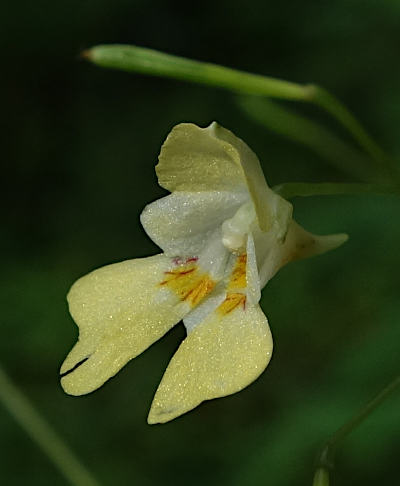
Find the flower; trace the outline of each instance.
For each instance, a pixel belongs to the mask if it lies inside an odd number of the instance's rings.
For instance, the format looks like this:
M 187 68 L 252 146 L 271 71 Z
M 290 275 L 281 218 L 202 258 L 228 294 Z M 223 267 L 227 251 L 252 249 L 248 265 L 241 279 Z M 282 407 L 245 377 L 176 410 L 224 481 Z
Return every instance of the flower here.
M 315 236 L 302 229 L 292 218 L 292 205 L 268 188 L 257 157 L 243 141 L 214 122 L 207 129 L 191 124 L 180 124 L 173 128 L 162 147 L 156 171 L 160 185 L 172 193 L 146 206 L 141 215 L 141 222 L 148 235 L 164 252 L 158 255 L 109 265 L 92 272 L 77 281 L 68 294 L 70 313 L 79 327 L 79 339 L 61 366 L 61 382 L 65 391 L 72 395 L 82 395 L 93 391 L 114 375 L 129 361 L 141 353 L 183 319 L 188 334 L 170 362 L 155 395 L 148 418 L 149 423 L 167 422 L 194 408 L 204 401 L 238 392 L 255 380 L 267 366 L 270 360 L 273 346 L 267 319 L 259 305 L 261 290 L 277 271 L 288 262 L 320 253 L 337 247 L 347 239 L 346 235 Z

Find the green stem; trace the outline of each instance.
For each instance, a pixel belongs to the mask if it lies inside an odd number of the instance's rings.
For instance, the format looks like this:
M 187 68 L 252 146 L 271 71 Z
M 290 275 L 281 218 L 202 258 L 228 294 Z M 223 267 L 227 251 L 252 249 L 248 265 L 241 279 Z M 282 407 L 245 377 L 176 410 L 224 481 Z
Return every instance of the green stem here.
M 220 87 L 237 92 L 291 100 L 295 100 L 314 103 L 324 109 L 348 130 L 366 152 L 390 171 L 398 175 L 399 171 L 393 162 L 389 159 L 346 107 L 327 91 L 312 84 L 302 85 L 275 78 L 245 72 L 209 63 L 196 61 L 141 47 L 115 44 L 116 45 L 99 45 L 87 50 L 82 53 L 82 57 L 102 67 L 111 68 L 177 79 Z
M 397 388 L 400 384 L 400 374 L 382 390 L 370 401 L 355 415 L 332 435 L 324 444 L 318 457 L 316 471 L 314 478 L 314 484 L 316 484 L 316 477 L 322 477 L 324 471 L 325 477 L 328 478 L 328 471 L 334 467 L 334 461 L 336 449 L 339 444 L 356 428 Z M 329 484 L 328 479 L 325 484 Z
M 322 468 L 318 468 L 315 473 L 314 475 L 313 482 L 313 486 L 329 486 L 329 473 L 326 469 Z
M 358 179 L 366 181 L 377 181 L 383 176 L 374 161 L 354 147 L 350 145 L 326 128 L 291 110 L 270 99 L 251 96 L 239 96 L 236 100 L 240 108 L 253 120 L 262 126 L 279 134 L 297 143 L 303 144 L 341 171 L 347 172 Z
M 314 103 L 324 109 L 340 122 L 347 129 L 370 156 L 377 161 L 387 166 L 390 172 L 399 174 L 399 170 L 394 162 L 379 146 L 368 134 L 362 126 L 347 108 L 336 98 L 326 90 L 316 85 L 311 88 L 313 92 L 311 97 Z
M 44 452 L 64 476 L 71 485 L 76 486 L 100 486 L 90 473 L 79 461 L 75 455 L 50 426 L 38 413 L 28 399 L 10 380 L 0 365 L 0 400 L 14 418 L 25 431 L 37 444 Z
M 270 77 L 248 73 L 214 64 L 197 61 L 168 54 L 155 50 L 134 46 L 114 44 L 116 45 L 99 45 L 87 50 L 82 53 L 82 57 L 100 66 L 115 69 L 177 79 L 220 87 L 238 92 L 261 95 L 286 99 L 302 100 L 306 101 L 310 94 L 308 87 Z
M 383 185 L 377 184 L 353 183 L 284 183 L 273 187 L 273 190 L 282 197 L 286 199 L 290 199 L 297 196 L 337 195 L 375 194 L 382 195 L 387 194 L 400 195 L 400 186 Z

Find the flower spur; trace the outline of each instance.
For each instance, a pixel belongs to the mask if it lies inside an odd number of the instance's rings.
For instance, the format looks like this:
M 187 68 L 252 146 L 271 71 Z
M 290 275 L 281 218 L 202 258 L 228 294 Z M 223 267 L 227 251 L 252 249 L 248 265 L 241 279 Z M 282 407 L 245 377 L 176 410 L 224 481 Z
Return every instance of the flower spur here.
M 273 345 L 267 319 L 259 305 L 261 290 L 277 271 L 288 262 L 324 252 L 337 247 L 347 239 L 346 235 L 315 236 L 304 230 L 292 219 L 292 205 L 273 192 L 267 185 L 257 157 L 243 141 L 215 122 L 203 129 L 191 124 L 181 124 L 174 127 L 162 147 L 156 171 L 160 185 L 172 193 L 148 205 L 141 214 L 141 222 L 149 237 L 163 250 L 162 254 L 105 266 L 79 279 L 72 287 L 68 295 L 70 313 L 79 327 L 79 339 L 61 366 L 61 382 L 65 391 L 72 395 L 82 395 L 93 391 L 118 372 L 128 361 L 137 356 L 183 319 L 188 334 L 171 360 L 154 397 L 148 418 L 149 423 L 167 422 L 196 407 L 203 401 L 228 395 L 241 390 L 257 378 L 269 364 Z

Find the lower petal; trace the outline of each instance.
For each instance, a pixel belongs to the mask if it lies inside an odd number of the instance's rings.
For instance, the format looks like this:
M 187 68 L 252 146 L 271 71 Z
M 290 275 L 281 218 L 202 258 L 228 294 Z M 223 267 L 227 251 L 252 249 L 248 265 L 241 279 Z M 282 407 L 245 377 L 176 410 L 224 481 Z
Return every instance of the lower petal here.
M 67 357 L 61 368 L 61 384 L 66 392 L 73 395 L 86 394 L 98 388 L 107 380 L 114 375 L 131 359 L 137 356 L 162 336 L 186 315 L 195 304 L 205 296 L 214 283 L 193 262 L 190 272 L 185 271 L 186 266 L 163 255 L 158 255 L 147 258 L 130 260 L 101 268 L 81 278 L 73 285 L 68 296 L 71 315 L 79 327 L 79 340 Z
M 272 339 L 266 317 L 258 305 L 247 305 L 245 295 L 241 293 L 228 293 L 225 299 L 214 312 L 192 330 L 173 357 L 164 375 L 154 398 L 148 418 L 149 423 L 165 423 L 193 409 L 203 401 L 228 395 L 240 391 L 256 379 L 268 365 L 272 352 Z

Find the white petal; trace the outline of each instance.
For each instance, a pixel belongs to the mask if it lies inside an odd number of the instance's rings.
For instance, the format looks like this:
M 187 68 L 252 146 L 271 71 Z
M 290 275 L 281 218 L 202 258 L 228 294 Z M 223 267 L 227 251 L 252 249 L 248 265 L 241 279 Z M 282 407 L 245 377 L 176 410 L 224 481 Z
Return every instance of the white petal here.
M 222 239 L 222 231 L 220 226 L 212 233 L 211 233 L 205 245 L 198 255 L 198 263 L 204 271 L 208 273 L 213 280 L 220 281 L 224 276 L 226 272 L 226 268 L 230 254 L 224 245 Z
M 259 230 L 259 228 L 253 228 L 253 232 L 252 234 L 256 251 L 257 265 L 259 273 L 260 288 L 262 289 L 266 284 L 275 274 L 279 270 L 282 257 L 282 250 L 284 243 L 278 236 L 279 228 L 275 225 L 270 231 L 265 233 Z
M 258 303 L 261 297 L 260 280 L 257 265 L 256 252 L 252 233 L 249 233 L 247 240 L 247 258 L 246 271 L 247 291 L 247 295 L 251 303 L 256 304 Z
M 210 315 L 222 304 L 226 297 L 226 287 L 220 286 L 216 290 L 216 291 L 209 295 L 204 301 L 185 316 L 183 320 L 187 333 L 190 334 L 196 326 L 200 324 Z
M 197 255 L 202 249 L 213 232 L 226 219 L 230 218 L 248 198 L 247 191 L 235 191 L 237 192 L 219 191 L 187 192 L 179 191 L 158 200 L 146 206 L 141 215 L 141 222 L 149 237 L 169 256 Z
M 258 274 L 256 257 L 255 253 L 254 242 L 251 234 L 249 233 L 247 243 L 247 252 L 237 255 L 231 254 L 229 260 L 224 268 L 224 275 L 220 275 L 220 282 L 200 305 L 191 311 L 184 319 L 184 323 L 188 333 L 189 333 L 219 306 L 226 298 L 229 293 L 240 293 L 247 298 L 247 302 L 254 305 L 258 303 L 261 297 L 260 282 Z

